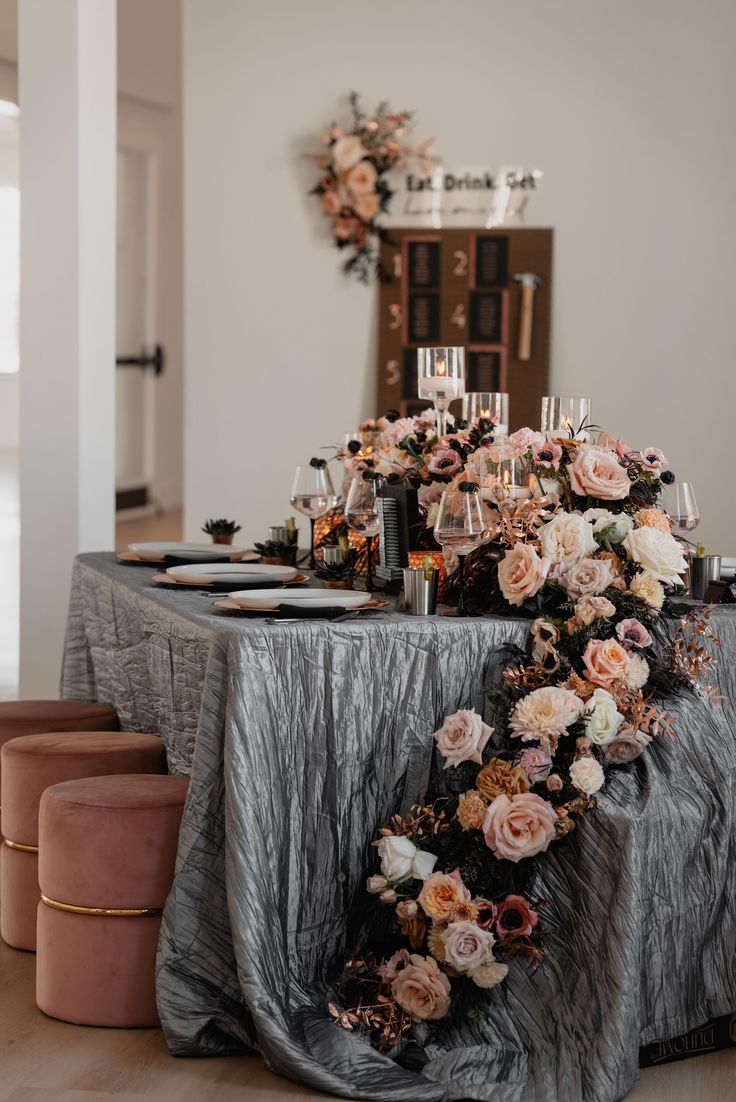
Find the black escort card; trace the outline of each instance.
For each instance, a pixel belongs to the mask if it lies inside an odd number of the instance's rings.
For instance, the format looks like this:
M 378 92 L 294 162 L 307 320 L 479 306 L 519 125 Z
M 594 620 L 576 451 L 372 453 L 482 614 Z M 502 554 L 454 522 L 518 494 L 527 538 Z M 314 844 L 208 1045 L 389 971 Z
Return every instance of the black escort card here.
M 492 350 L 474 351 L 468 351 L 466 390 L 469 393 L 481 392 L 486 393 L 494 393 L 502 390 L 501 381 L 501 350 Z
M 471 291 L 470 298 L 469 336 L 471 343 L 482 343 L 495 344 L 502 343 L 503 323 L 503 295 L 500 291 Z
M 408 287 L 413 288 L 438 288 L 440 282 L 441 248 L 440 241 L 409 241 L 407 251 L 408 275 Z
M 508 279 L 508 237 L 484 236 L 478 235 L 475 239 L 475 288 L 505 287 Z
M 410 292 L 408 298 L 408 341 L 412 343 L 433 345 L 439 343 L 440 329 L 440 307 L 439 294 L 435 292 Z
M 681 1060 L 731 1047 L 736 1044 L 736 1014 L 728 1014 L 710 1020 L 701 1027 L 669 1040 L 652 1043 L 639 1049 L 639 1066 L 643 1068 L 656 1066 L 674 1061 Z

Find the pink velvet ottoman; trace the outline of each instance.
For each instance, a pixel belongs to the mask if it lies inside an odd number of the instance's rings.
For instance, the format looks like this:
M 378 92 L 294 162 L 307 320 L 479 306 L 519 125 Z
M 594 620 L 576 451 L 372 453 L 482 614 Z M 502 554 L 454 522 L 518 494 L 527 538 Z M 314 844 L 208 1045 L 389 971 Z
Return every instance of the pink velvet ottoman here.
M 121 732 L 78 731 L 29 735 L 6 742 L 1 751 L 3 768 L 0 780 L 1 830 L 4 840 L 0 852 L 0 934 L 7 943 L 18 949 L 35 950 L 37 905 L 39 899 L 38 876 L 38 808 L 42 793 L 50 785 L 74 778 L 125 773 L 166 773 L 165 752 L 161 740 L 153 735 Z
M 92 730 L 96 731 L 117 730 L 119 725 L 115 710 L 109 706 L 92 702 L 61 700 L 24 700 L 18 701 L 0 702 L 0 748 L 10 739 L 32 734 L 65 731 Z
M 42 895 L 38 908 L 37 969 L 37 1004 L 47 1015 L 77 1024 L 126 1028 L 158 1026 L 155 992 L 155 962 L 162 910 L 173 880 L 180 823 L 189 780 L 171 776 L 120 775 L 69 781 L 47 788 L 41 799 L 39 818 L 39 880 Z

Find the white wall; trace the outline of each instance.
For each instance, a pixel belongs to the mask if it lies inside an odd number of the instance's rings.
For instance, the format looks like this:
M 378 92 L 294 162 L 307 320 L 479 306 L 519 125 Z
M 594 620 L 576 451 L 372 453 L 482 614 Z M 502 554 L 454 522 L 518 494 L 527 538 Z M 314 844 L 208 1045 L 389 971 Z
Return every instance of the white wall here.
M 287 514 L 291 468 L 355 427 L 361 415 L 373 413 L 375 292 L 345 280 L 314 201 L 304 195 L 313 177 L 300 156 L 335 116 L 337 98 L 357 88 L 369 106 L 383 98 L 417 111 L 417 136 L 433 136 L 448 163 L 519 162 L 545 170 L 544 184 L 531 212 L 535 222 L 556 228 L 552 393 L 592 395 L 596 419 L 639 446 L 657 444 L 667 452 L 681 478 L 692 478 L 699 492 L 703 534 L 711 550 L 736 554 L 732 483 L 725 452 L 736 405 L 732 327 L 735 151 L 731 120 L 736 82 L 732 58 L 736 13 L 732 0 L 596 0 L 517 0 L 513 5 L 494 0 L 376 0 L 368 6 L 336 0 L 272 0 L 270 4 L 184 0 L 186 421 L 186 527 L 192 536 L 206 515 L 235 515 L 251 540 Z

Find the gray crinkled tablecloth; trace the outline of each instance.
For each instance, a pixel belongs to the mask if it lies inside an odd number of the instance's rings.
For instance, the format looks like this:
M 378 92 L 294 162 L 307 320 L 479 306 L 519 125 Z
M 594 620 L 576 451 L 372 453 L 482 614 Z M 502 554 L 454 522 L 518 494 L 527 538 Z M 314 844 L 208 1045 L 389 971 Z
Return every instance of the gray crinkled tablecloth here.
M 149 569 L 118 565 L 113 555 L 86 555 L 75 565 L 63 676 L 63 696 L 101 699 L 117 707 L 123 727 L 160 732 L 172 771 L 192 774 L 174 883 L 164 914 L 157 975 L 159 1007 L 167 1041 L 174 1054 L 198 1056 L 257 1049 L 275 1071 L 334 1094 L 383 1102 L 432 1102 L 466 1098 L 486 1102 L 614 1102 L 625 1095 L 638 1075 L 638 1046 L 668 1038 L 736 1008 L 736 909 L 735 862 L 736 750 L 734 653 L 736 614 L 723 608 L 713 618 L 724 647 L 719 673 L 722 708 L 687 697 L 675 702 L 678 737 L 655 743 L 635 764 L 613 771 L 597 810 L 540 860 L 534 896 L 545 899 L 546 959 L 535 973 L 516 961 L 505 983 L 487 993 L 487 1014 L 435 1033 L 422 1074 L 401 1068 L 325 1017 L 325 993 L 333 968 L 343 960 L 346 917 L 352 907 L 369 905 L 362 885 L 372 857 L 370 843 L 383 819 L 423 798 L 433 754 L 432 734 L 445 714 L 464 706 L 483 709 L 483 688 L 489 683 L 502 641 L 524 642 L 526 623 L 499 619 L 413 619 L 395 614 L 333 624 L 318 621 L 278 626 L 217 615 L 207 595 L 151 588 Z

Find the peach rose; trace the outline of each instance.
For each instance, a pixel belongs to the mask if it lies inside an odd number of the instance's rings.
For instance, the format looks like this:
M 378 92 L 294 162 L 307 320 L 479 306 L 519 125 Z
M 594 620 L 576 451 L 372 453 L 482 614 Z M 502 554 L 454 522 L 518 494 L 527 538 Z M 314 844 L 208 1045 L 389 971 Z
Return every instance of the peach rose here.
M 628 674 L 631 660 L 630 656 L 623 646 L 615 639 L 608 639 L 604 641 L 593 639 L 588 642 L 583 655 L 583 662 L 585 666 L 584 677 L 593 683 L 608 690 L 614 681 L 625 680 Z
M 354 206 L 356 213 L 368 223 L 379 213 L 379 200 L 375 194 L 365 194 L 356 199 Z
M 324 211 L 328 214 L 338 214 L 343 206 L 339 194 L 334 190 L 330 189 L 324 192 L 322 196 L 322 202 Z
M 446 921 L 459 904 L 471 901 L 471 894 L 465 886 L 460 876 L 459 869 L 449 874 L 440 872 L 431 874 L 425 881 L 417 900 L 424 911 L 430 918 L 440 921 Z
M 544 584 L 551 564 L 549 560 L 539 556 L 532 546 L 518 543 L 511 549 L 506 551 L 505 556 L 498 566 L 498 582 L 504 597 L 510 604 L 519 606 L 539 591 Z
M 369 161 L 361 159 L 349 172 L 346 179 L 346 184 L 352 194 L 357 197 L 374 194 L 377 175 L 374 165 Z
M 555 826 L 557 819 L 553 806 L 534 793 L 528 792 L 508 797 L 504 795 L 498 796 L 488 808 L 484 824 L 484 834 L 486 842 L 497 858 L 516 862 L 546 850 L 555 836 Z
M 434 959 L 416 954 L 411 954 L 409 963 L 399 971 L 391 986 L 392 993 L 398 1004 L 415 1020 L 435 1020 L 443 1018 L 448 1012 L 450 1005 L 450 981 L 440 970 Z
M 621 500 L 629 495 L 631 484 L 626 469 L 621 465 L 613 454 L 592 446 L 581 446 L 577 451 L 569 469 L 571 489 L 581 496 L 589 496 L 603 500 Z

